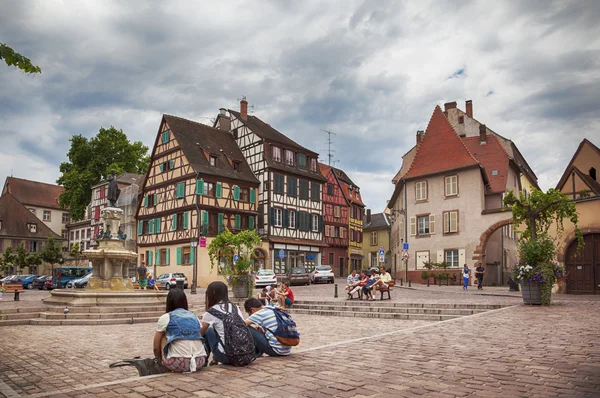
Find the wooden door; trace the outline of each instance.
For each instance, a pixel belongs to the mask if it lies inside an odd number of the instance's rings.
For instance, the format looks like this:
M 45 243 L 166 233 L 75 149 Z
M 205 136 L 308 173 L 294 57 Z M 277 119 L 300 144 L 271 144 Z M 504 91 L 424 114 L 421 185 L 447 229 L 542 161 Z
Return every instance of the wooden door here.
M 584 247 L 579 251 L 577 251 L 577 241 L 574 241 L 567 250 L 566 258 L 567 286 L 567 293 L 572 294 L 600 294 L 600 260 L 600 234 L 588 234 L 584 236 Z

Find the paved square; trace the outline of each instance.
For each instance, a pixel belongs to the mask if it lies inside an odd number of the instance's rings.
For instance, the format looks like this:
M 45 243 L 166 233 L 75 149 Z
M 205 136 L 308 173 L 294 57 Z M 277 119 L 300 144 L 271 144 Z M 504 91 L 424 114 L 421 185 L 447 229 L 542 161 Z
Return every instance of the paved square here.
M 395 289 L 392 302 L 433 303 L 481 303 L 509 305 L 504 308 L 441 322 L 293 315 L 302 332 L 302 342 L 289 358 L 261 358 L 247 368 L 211 367 L 194 374 L 169 374 L 139 379 L 134 368 L 108 369 L 108 363 L 125 357 L 150 356 L 153 324 L 102 326 L 9 326 L 0 328 L 3 352 L 0 358 L 0 396 L 100 396 L 155 397 L 162 396 L 295 397 L 350 397 L 373 396 L 407 397 L 420 395 L 433 397 L 474 396 L 504 397 L 581 396 L 600 397 L 600 296 L 554 296 L 554 305 L 546 308 L 521 306 L 518 294 L 504 294 L 505 289 L 488 289 L 485 293 L 460 291 L 453 287 L 429 288 L 418 286 L 416 290 Z M 298 299 L 344 301 L 343 296 L 333 300 L 331 284 L 294 289 Z M 0 307 L 37 305 L 46 292 L 26 292 L 29 298 L 19 303 L 2 302 Z M 202 290 L 199 295 L 189 298 L 198 307 L 204 298 Z

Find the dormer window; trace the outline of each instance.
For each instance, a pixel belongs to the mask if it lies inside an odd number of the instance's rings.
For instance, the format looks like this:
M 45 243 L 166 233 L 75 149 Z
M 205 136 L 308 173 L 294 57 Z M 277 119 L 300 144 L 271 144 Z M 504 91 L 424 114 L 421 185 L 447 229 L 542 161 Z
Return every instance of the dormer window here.
M 297 155 L 298 161 L 298 167 L 304 169 L 306 169 L 307 165 L 306 163 L 307 159 L 305 154 L 300 153 Z
M 458 121 L 459 124 L 464 124 L 464 116 L 459 116 Z
M 29 230 L 32 233 L 36 233 L 37 231 L 37 225 L 34 223 L 30 223 L 28 224 Z
M 210 159 L 210 166 L 216 167 L 217 160 L 216 156 L 212 156 L 211 154 Z
M 277 162 L 281 162 L 282 158 L 281 157 L 281 148 L 274 146 L 272 148 L 272 159 Z
M 290 150 L 285 150 L 285 154 L 286 164 L 292 166 L 294 165 L 294 152 Z
M 596 181 L 597 181 L 596 169 L 593 167 L 592 166 L 589 170 L 589 176 Z
M 239 171 L 240 166 L 240 162 L 236 161 L 232 161 L 234 162 L 232 163 L 234 171 Z
M 311 168 L 310 166 L 311 170 L 312 171 L 317 171 L 317 160 L 313 158 L 311 158 L 310 162 Z

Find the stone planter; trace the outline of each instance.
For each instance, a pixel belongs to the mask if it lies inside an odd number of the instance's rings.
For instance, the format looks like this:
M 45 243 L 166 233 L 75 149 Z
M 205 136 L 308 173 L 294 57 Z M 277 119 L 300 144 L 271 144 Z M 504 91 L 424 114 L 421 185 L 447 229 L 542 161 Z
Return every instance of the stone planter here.
M 523 301 L 525 305 L 543 305 L 542 296 L 542 285 L 538 283 L 532 282 L 521 282 L 521 289 L 522 293 Z
M 233 298 L 249 298 L 250 294 L 248 283 L 248 278 L 243 277 L 232 280 L 231 284 L 232 288 Z

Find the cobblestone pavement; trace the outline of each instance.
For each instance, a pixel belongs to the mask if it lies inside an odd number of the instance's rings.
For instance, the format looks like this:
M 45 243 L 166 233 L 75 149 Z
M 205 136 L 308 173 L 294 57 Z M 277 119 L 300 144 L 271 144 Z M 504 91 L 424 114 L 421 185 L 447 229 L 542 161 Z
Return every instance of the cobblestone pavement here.
M 554 298 L 555 305 L 545 308 L 517 305 L 499 310 L 437 323 L 426 322 L 294 315 L 302 333 L 302 343 L 289 358 L 261 358 L 247 368 L 214 366 L 195 374 L 168 374 L 140 379 L 133 368 L 108 369 L 109 363 L 122 357 L 151 356 L 152 324 L 140 324 L 117 326 L 17 326 L 0 328 L 3 352 L 0 358 L 0 396 L 124 396 L 128 397 L 189 396 L 271 397 L 284 396 L 328 397 L 379 396 L 384 397 L 437 396 L 442 397 L 465 396 L 517 397 L 568 396 L 600 397 L 600 296 L 559 296 Z M 518 296 L 497 296 L 451 290 L 445 287 L 396 290 L 391 294 L 395 302 L 481 302 L 492 304 L 519 304 Z M 295 287 L 296 296 L 302 300 L 332 298 L 332 285 Z M 29 292 L 31 297 L 19 303 L 3 302 L 2 306 L 22 305 L 30 301 L 37 304 L 44 293 Z M 203 291 L 189 300 L 199 305 L 203 299 Z

